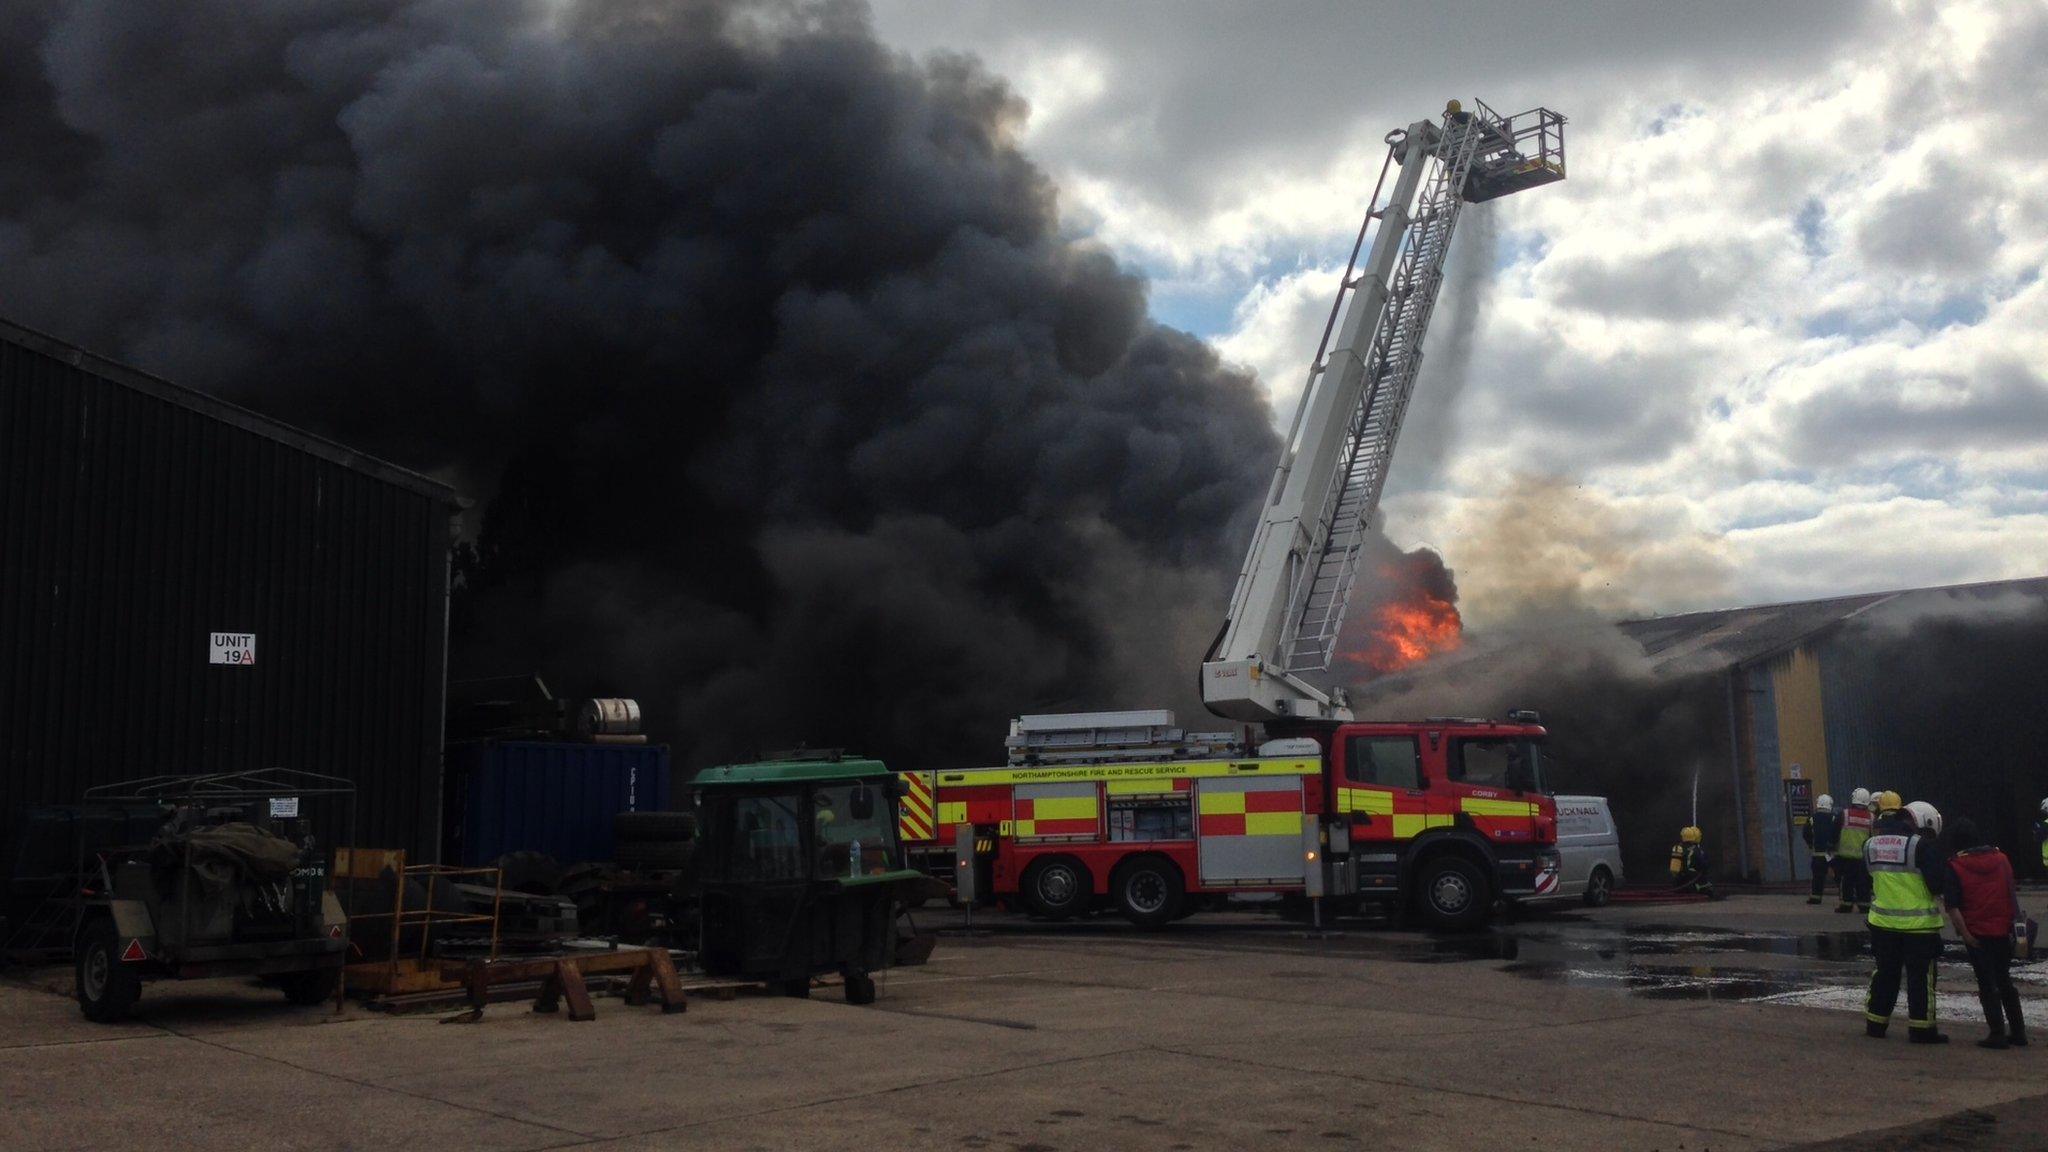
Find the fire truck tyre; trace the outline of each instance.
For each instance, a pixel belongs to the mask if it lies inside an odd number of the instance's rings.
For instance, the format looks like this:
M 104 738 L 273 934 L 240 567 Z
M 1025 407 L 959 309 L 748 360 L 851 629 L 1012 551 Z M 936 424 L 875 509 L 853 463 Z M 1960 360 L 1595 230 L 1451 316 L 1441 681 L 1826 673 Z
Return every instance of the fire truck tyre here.
M 1143 857 L 1126 862 L 1119 868 L 1112 882 L 1112 888 L 1118 909 L 1131 923 L 1144 928 L 1159 928 L 1177 919 L 1185 896 L 1185 888 L 1179 869 L 1167 860 L 1155 857 Z
M 850 970 L 844 974 L 844 992 L 846 1003 L 853 1005 L 872 1005 L 876 998 L 876 985 L 872 976 L 864 971 Z
M 1036 862 L 1025 875 L 1021 893 L 1030 910 L 1048 919 L 1065 920 L 1086 911 L 1092 892 L 1092 880 L 1085 867 L 1072 857 L 1054 856 Z
M 284 974 L 278 980 L 286 1000 L 291 1004 L 303 1006 L 317 1005 L 333 999 L 340 974 L 337 968 L 325 968 Z
M 614 817 L 614 837 L 616 842 L 642 842 L 687 841 L 696 839 L 697 819 L 695 813 L 683 812 L 654 811 L 650 812 L 621 812 Z
M 1482 927 L 1487 916 L 1490 900 L 1484 875 L 1478 866 L 1460 856 L 1446 854 L 1438 856 L 1423 864 L 1418 877 L 1416 891 L 1424 918 L 1430 927 L 1439 931 L 1454 932 L 1470 931 Z
M 1612 893 L 1613 880 L 1611 872 L 1604 866 L 1597 866 L 1590 875 L 1582 898 L 1585 905 L 1592 907 L 1602 907 L 1608 903 Z
M 103 920 L 90 925 L 81 936 L 76 959 L 76 995 L 84 1016 L 94 1022 L 115 1022 L 124 1018 L 141 996 L 141 979 L 136 969 L 120 960 L 122 943 L 111 922 Z
M 500 884 L 504 890 L 534 895 L 548 896 L 558 894 L 563 875 L 563 867 L 551 856 L 537 851 L 521 850 L 502 855 L 493 863 L 500 871 Z M 490 878 L 486 875 L 477 879 L 487 885 Z

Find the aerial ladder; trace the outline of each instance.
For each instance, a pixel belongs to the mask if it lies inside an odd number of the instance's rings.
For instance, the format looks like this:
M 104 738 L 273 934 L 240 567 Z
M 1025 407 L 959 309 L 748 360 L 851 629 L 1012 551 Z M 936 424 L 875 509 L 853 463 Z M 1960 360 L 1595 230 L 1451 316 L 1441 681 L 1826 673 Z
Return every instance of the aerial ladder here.
M 1335 657 L 1400 429 L 1422 363 L 1423 341 L 1442 283 L 1453 232 L 1464 206 L 1564 179 L 1564 117 L 1543 107 L 1503 117 L 1478 100 L 1470 110 L 1452 100 L 1439 123 L 1425 118 L 1388 134 L 1385 159 L 1285 441 L 1223 627 L 1200 672 L 1204 702 L 1214 714 L 1235 720 L 1353 719 L 1346 692 L 1317 683 Z

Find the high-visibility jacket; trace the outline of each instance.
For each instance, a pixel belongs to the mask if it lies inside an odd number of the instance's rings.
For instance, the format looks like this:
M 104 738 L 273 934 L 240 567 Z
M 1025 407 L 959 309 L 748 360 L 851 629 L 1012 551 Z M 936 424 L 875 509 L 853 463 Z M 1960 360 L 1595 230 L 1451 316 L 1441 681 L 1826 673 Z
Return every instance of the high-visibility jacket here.
M 1872 834 L 1872 815 L 1868 807 L 1851 804 L 1843 809 L 1840 815 L 1841 827 L 1837 841 L 1836 852 L 1838 856 L 1851 859 L 1860 859 L 1864 857 L 1866 844 Z M 2048 853 L 2044 853 L 2044 859 L 2048 859 Z
M 1943 917 L 1935 895 L 1920 867 L 1923 848 L 1931 850 L 1931 844 L 1918 835 L 1886 833 L 1871 837 L 1865 846 L 1865 859 L 1871 875 L 1872 899 L 1868 919 L 1869 926 L 1898 932 L 1940 933 Z

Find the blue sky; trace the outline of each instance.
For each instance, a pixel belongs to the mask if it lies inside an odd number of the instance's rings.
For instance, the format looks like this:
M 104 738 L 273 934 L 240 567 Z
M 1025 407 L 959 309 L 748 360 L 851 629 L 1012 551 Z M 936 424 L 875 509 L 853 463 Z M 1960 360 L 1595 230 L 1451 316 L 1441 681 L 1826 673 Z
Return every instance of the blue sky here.
M 908 53 L 969 52 L 1008 79 L 1033 108 L 1023 143 L 1058 182 L 1065 227 L 1097 238 L 1151 277 L 1153 312 L 1258 372 L 1284 414 L 1311 355 L 1390 129 L 1439 111 L 1447 97 L 1477 97 L 1506 112 L 1541 103 L 1570 116 L 1570 179 L 1487 206 L 1491 221 L 1462 225 L 1454 259 L 1478 262 L 1446 291 L 1385 504 L 1390 536 L 1445 552 L 1475 619 L 1516 612 L 1536 572 L 1605 612 L 1655 611 L 2048 573 L 2048 288 L 2048 6 L 2029 3 L 1580 4 L 1190 4 L 876 0 L 877 30 Z

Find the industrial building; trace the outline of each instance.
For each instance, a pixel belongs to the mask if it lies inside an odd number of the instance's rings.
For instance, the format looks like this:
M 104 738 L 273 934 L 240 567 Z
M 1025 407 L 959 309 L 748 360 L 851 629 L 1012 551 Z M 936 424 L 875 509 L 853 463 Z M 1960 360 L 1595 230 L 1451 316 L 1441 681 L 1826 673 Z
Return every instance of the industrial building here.
M 77 802 L 86 787 L 154 774 L 284 767 L 346 777 L 357 783 L 357 842 L 430 854 L 438 848 L 450 542 L 461 499 L 440 482 L 0 320 L 0 870 L 11 870 L 26 807 Z
M 1768 881 L 1806 880 L 1811 872 L 1800 829 L 1815 797 L 1831 793 L 1841 803 L 1858 786 L 1930 801 L 1949 816 L 1968 815 L 1995 836 L 2026 872 L 2038 858 L 2030 831 L 2048 783 L 2048 577 L 1879 593 L 1627 621 L 1619 627 L 1642 648 L 1660 679 L 1683 682 L 1689 694 L 1719 695 L 1728 735 L 1710 755 L 1725 764 L 1723 782 L 1702 793 L 1727 800 L 1726 811 L 1701 810 L 1699 822 L 1720 839 L 1723 872 Z

